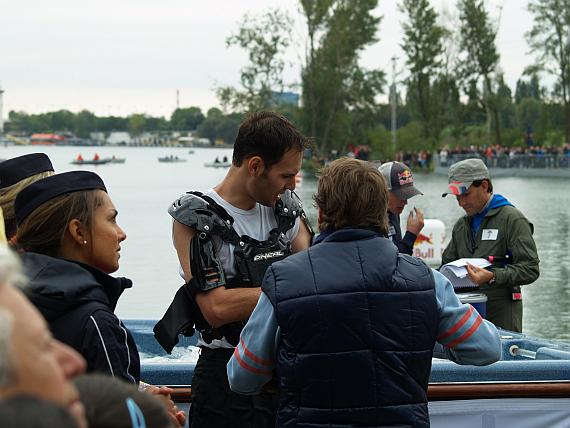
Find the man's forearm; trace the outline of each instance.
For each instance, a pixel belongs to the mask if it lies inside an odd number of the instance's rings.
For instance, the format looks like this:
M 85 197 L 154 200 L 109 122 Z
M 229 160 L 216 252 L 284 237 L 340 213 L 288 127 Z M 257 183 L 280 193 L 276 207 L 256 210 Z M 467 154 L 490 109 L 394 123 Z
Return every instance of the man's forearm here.
M 249 287 L 228 289 L 222 286 L 205 292 L 196 294 L 196 301 L 200 307 L 201 311 L 208 323 L 214 327 L 219 327 L 225 324 L 249 318 L 255 307 L 261 293 L 261 287 Z

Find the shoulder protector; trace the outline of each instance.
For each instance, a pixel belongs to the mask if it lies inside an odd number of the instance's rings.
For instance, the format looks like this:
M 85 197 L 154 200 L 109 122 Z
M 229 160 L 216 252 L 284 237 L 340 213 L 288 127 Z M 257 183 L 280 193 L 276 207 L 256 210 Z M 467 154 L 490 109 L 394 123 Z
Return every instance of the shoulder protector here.
M 187 192 L 174 201 L 168 209 L 168 213 L 176 220 L 180 223 L 195 229 L 199 232 L 203 232 L 212 235 L 226 235 L 232 231 L 233 218 L 219 205 L 212 199 L 198 192 Z
M 301 217 L 307 226 L 312 236 L 311 241 L 314 236 L 314 232 L 303 209 L 303 205 L 301 200 L 295 192 L 287 190 L 276 203 L 275 212 L 279 219 L 279 228 L 281 232 L 285 232 L 294 226 L 295 221 L 297 217 Z
M 299 198 L 297 194 L 289 190 L 287 190 L 280 198 L 277 202 L 275 206 L 275 215 L 282 217 L 289 217 L 295 219 L 300 216 L 303 211 L 303 207 L 301 199 Z

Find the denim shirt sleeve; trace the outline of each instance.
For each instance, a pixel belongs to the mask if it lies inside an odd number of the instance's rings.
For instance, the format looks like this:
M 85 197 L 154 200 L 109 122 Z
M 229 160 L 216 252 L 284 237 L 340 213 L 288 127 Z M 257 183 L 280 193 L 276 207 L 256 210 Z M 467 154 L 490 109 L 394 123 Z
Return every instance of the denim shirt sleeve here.
M 448 279 L 434 269 L 434 273 L 437 303 L 440 317 L 438 331 L 437 342 L 434 349 L 434 357 L 449 359 L 459 364 L 466 365 L 487 365 L 500 360 L 502 352 L 501 340 L 497 329 L 491 322 L 484 320 L 473 306 L 461 303 Z
M 230 387 L 233 391 L 242 394 L 255 394 L 261 392 L 264 386 L 272 377 L 272 371 L 275 367 L 275 359 L 281 333 L 281 329 L 278 325 L 273 306 L 266 295 L 262 293 L 254 310 L 249 320 L 241 333 L 240 341 L 227 365 L 227 370 Z

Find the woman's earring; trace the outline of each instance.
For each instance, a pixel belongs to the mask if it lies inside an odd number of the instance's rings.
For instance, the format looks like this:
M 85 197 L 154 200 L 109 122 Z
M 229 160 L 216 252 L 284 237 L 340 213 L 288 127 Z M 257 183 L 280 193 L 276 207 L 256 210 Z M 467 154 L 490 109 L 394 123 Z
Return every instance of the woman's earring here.
M 83 244 L 84 243 L 85 246 L 87 243 L 88 242 L 84 240 Z

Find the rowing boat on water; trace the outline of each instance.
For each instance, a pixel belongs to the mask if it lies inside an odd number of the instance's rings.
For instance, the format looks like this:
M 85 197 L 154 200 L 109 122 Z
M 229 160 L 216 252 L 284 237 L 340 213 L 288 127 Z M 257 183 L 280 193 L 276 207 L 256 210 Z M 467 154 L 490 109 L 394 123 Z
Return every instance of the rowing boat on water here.
M 159 157 L 158 160 L 159 162 L 168 163 L 184 162 L 188 161 L 184 158 L 172 157 Z
M 101 159 L 81 160 L 78 159 L 71 161 L 71 164 L 78 165 L 97 165 L 109 163 L 112 160 L 109 158 L 104 158 L 106 159 Z
M 231 162 L 211 162 L 207 163 L 204 163 L 204 166 L 207 167 L 222 168 L 226 168 L 231 166 Z
M 114 157 L 110 158 L 105 158 L 110 160 L 108 161 L 111 163 L 125 163 L 126 159 L 127 158 L 117 158 Z

